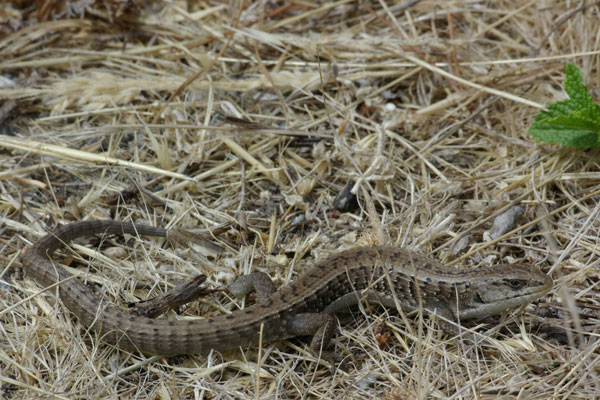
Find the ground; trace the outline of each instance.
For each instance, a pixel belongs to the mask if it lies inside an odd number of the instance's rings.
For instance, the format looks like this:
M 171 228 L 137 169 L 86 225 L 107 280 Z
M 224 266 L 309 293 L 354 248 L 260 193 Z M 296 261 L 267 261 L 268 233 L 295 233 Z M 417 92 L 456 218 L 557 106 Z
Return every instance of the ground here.
M 260 399 L 600 398 L 599 287 L 600 172 L 598 150 L 570 148 L 535 142 L 527 131 L 540 109 L 564 97 L 565 63 L 576 64 L 597 103 L 599 94 L 598 3 L 561 1 L 437 1 L 240 2 L 181 0 L 163 2 L 81 1 L 20 1 L 0 6 L 0 289 L 0 398 Z M 253 270 L 268 272 L 278 286 L 287 284 L 314 262 L 342 249 L 360 245 L 383 244 L 415 249 L 455 268 L 474 268 L 516 262 L 533 264 L 554 278 L 554 289 L 528 307 L 464 326 L 482 334 L 476 346 L 445 335 L 436 320 L 419 314 L 404 319 L 395 311 L 366 304 L 342 322 L 333 348 L 343 359 L 333 374 L 309 353 L 307 337 L 220 353 L 161 358 L 115 348 L 88 330 L 57 300 L 55 287 L 45 291 L 20 268 L 22 251 L 58 224 L 95 219 L 114 219 L 190 229 L 207 239 L 205 244 L 174 245 L 151 238 L 93 238 L 73 244 L 55 259 L 121 305 L 158 295 L 189 275 L 206 274 L 212 288 Z M 169 313 L 168 318 L 215 315 L 243 306 L 243 302 L 218 293 Z

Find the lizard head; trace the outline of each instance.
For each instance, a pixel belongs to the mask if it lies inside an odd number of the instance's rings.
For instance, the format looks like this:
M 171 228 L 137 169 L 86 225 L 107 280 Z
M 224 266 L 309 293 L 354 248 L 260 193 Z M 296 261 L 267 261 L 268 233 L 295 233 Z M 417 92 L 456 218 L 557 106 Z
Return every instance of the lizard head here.
M 550 291 L 553 284 L 551 278 L 533 266 L 525 264 L 513 264 L 509 265 L 499 265 L 480 271 L 478 283 L 472 292 L 472 296 L 467 307 L 460 311 L 460 317 L 465 319 L 481 317 L 496 314 L 508 309 L 526 304 L 542 296 Z

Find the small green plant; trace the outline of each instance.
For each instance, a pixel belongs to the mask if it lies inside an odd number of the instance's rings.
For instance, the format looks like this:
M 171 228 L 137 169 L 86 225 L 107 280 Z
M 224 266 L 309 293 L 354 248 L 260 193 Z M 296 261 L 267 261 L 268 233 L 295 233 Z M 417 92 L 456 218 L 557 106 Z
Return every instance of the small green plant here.
M 529 129 L 529 134 L 537 141 L 541 141 L 579 148 L 588 147 L 600 147 L 600 106 L 595 103 L 583 82 L 580 70 L 574 65 L 568 62 L 566 69 L 565 90 L 570 98 L 547 106 L 547 111 L 541 111 L 536 117 L 535 121 Z

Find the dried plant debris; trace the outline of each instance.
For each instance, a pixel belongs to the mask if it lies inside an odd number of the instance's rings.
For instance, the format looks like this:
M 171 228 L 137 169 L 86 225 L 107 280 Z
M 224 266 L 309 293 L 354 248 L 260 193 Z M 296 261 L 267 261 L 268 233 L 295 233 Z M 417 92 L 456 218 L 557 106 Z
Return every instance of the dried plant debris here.
M 0 2 L 0 399 L 63 398 L 359 399 L 372 398 L 600 398 L 598 333 L 600 198 L 598 151 L 536 141 L 527 133 L 541 110 L 542 128 L 570 146 L 593 143 L 597 135 L 571 136 L 570 115 L 576 113 L 578 127 L 595 127 L 592 104 L 598 104 L 597 3 L 495 1 L 283 2 L 63 0 Z M 342 315 L 333 350 L 343 358 L 334 374 L 308 351 L 309 340 L 298 338 L 207 355 L 157 359 L 111 346 L 72 316 L 56 296 L 57 287 L 44 290 L 21 273 L 21 251 L 54 227 L 75 221 L 99 219 L 139 222 L 181 231 L 177 247 L 157 238 L 105 237 L 74 243 L 56 255 L 57 265 L 121 309 L 140 299 L 167 299 L 192 277 L 207 276 L 203 288 L 221 288 L 238 276 L 257 271 L 267 273 L 278 287 L 291 282 L 316 261 L 353 246 L 381 244 L 408 247 L 437 258 L 451 268 L 474 268 L 513 263 L 532 263 L 555 279 L 553 291 L 524 309 L 463 326 L 477 332 L 474 346 L 441 333 L 439 319 L 377 306 L 366 301 L 350 315 Z M 167 311 L 157 319 L 212 318 L 261 300 L 251 296 L 242 302 L 220 292 Z M 577 97 L 590 113 L 584 115 L 565 100 L 566 67 L 572 79 L 566 94 Z
M 514 206 L 509 209 L 494 219 L 492 230 L 490 235 L 492 239 L 496 239 L 508 232 L 512 230 L 515 226 L 517 222 L 525 212 L 524 208 L 520 206 Z
M 344 188 L 333 201 L 333 207 L 339 211 L 344 212 L 354 212 L 358 207 L 357 197 L 356 194 L 352 193 L 352 189 L 356 183 L 353 181 L 349 181 Z

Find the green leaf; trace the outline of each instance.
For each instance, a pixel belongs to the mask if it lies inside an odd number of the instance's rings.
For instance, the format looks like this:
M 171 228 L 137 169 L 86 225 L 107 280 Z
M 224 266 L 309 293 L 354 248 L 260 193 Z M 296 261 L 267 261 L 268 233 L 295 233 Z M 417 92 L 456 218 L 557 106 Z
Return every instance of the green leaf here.
M 579 69 L 575 65 L 568 63 L 566 69 L 565 90 L 570 98 L 547 106 L 547 111 L 541 111 L 536 117 L 529 130 L 529 134 L 537 141 L 541 141 L 579 148 L 586 147 L 600 147 L 600 106 L 596 104 L 585 86 Z

